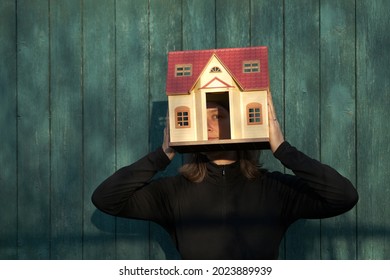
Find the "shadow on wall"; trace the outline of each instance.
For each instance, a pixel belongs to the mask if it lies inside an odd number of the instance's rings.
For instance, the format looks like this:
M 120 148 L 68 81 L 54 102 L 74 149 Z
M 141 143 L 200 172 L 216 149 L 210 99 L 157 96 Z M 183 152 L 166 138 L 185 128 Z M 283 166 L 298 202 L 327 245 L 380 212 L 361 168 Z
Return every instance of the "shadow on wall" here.
M 168 102 L 166 101 L 157 101 L 152 103 L 150 125 L 149 129 L 150 151 L 157 149 L 158 147 L 162 145 L 164 137 L 164 130 L 167 124 L 167 120 Z M 183 155 L 177 153 L 172 161 L 168 167 L 163 171 L 156 174 L 156 178 L 166 176 L 172 176 L 177 174 L 179 168 L 183 163 Z
M 152 102 L 151 115 L 149 131 L 150 139 L 150 146 L 151 150 L 153 150 L 162 144 L 163 138 L 163 134 L 166 123 L 167 112 L 168 106 L 168 102 L 166 101 L 155 101 L 157 102 Z

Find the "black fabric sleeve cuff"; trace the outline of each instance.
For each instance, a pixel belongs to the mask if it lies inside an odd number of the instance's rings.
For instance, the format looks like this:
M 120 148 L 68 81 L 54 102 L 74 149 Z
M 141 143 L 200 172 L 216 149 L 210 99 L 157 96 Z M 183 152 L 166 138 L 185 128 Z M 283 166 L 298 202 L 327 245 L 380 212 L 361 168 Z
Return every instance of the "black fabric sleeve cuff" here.
M 285 141 L 281 144 L 280 144 L 276 151 L 275 150 L 274 155 L 277 159 L 281 160 L 283 156 L 283 155 L 288 149 L 292 147 L 287 141 Z

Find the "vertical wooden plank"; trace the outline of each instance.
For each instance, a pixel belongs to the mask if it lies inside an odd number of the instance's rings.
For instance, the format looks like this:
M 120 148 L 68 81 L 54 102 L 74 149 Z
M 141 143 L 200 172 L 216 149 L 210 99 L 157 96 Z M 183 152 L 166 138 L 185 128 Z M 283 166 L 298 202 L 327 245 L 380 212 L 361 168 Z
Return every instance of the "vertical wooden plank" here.
M 319 159 L 319 148 L 320 132 L 319 123 L 320 115 L 319 111 L 320 107 L 319 82 L 319 1 L 305 0 L 296 0 L 292 1 L 285 1 L 285 87 L 286 91 L 285 96 L 285 137 L 290 143 L 310 156 Z M 298 222 L 291 227 L 286 238 L 286 259 L 318 259 L 320 255 L 320 221 L 313 221 L 305 220 Z
M 31 1 L 19 0 L 17 7 L 18 18 L 17 22 L 18 30 L 17 34 L 18 56 L 17 74 L 18 79 L 18 154 L 18 258 L 23 259 L 50 259 L 50 166 L 49 105 L 49 9 L 47 0 L 39 0 Z
M 84 0 L 83 5 L 83 82 L 84 106 L 83 110 L 84 116 L 84 222 L 83 259 L 115 259 L 115 219 L 101 212 L 94 207 L 90 200 L 92 193 L 101 182 L 115 171 L 115 66 L 115 0 Z
M 246 47 L 250 45 L 250 0 L 216 0 L 216 47 L 219 48 Z
M 328 164 L 355 183 L 356 170 L 355 145 L 356 141 L 355 120 L 355 15 L 355 0 L 346 1 L 321 1 L 320 13 L 321 39 L 321 156 L 321 162 Z M 356 219 L 355 210 L 343 215 L 322 221 L 321 226 L 321 259 L 356 259 Z
M 163 138 L 163 130 L 165 126 L 165 118 L 167 110 L 167 99 L 165 89 L 167 62 L 167 57 L 168 51 L 178 50 L 182 49 L 182 0 L 150 0 L 150 56 L 149 87 L 149 95 L 150 117 L 149 130 L 150 148 L 153 150 L 162 144 Z M 175 250 L 172 247 L 172 242 L 166 232 L 154 223 L 151 223 L 150 234 L 151 239 L 150 258 L 152 259 L 177 258 Z M 177 172 L 177 168 L 181 163 L 181 157 L 177 155 L 166 171 L 160 175 L 167 176 Z
M 183 49 L 186 50 L 213 49 L 216 45 L 216 41 L 215 34 L 216 36 L 215 23 L 215 1 L 205 0 L 192 1 L 190 0 L 183 0 Z
M 0 66 L 0 93 L 1 97 L 0 110 L 0 131 L 2 131 L 2 136 L 0 146 L 0 204 L 5 211 L 0 216 L 0 259 L 17 259 L 17 159 L 17 150 L 16 97 L 16 6 L 14 0 L 0 1 L 0 56 L 2 59 Z
M 149 127 L 149 106 L 148 102 L 149 76 L 149 50 L 148 1 L 141 0 L 131 1 L 123 0 L 117 0 L 116 5 L 116 24 L 117 28 L 116 33 L 116 89 L 117 95 L 116 126 L 117 134 L 116 141 L 117 167 L 119 168 L 134 162 L 147 153 L 149 149 L 148 139 Z M 149 223 L 145 221 L 140 221 L 124 219 L 117 219 L 117 226 L 116 249 L 118 259 L 149 259 Z
M 82 185 L 83 180 L 82 167 L 82 110 L 81 87 L 81 0 L 72 0 L 70 1 L 50 1 L 50 57 L 51 61 L 50 76 L 51 98 L 51 155 L 52 159 L 51 170 L 51 237 L 52 241 L 51 250 L 51 259 L 82 259 L 83 198 Z
M 389 184 L 390 170 L 390 146 L 388 133 L 390 129 L 390 97 L 390 70 L 389 66 L 390 56 L 389 52 L 390 42 L 390 35 L 388 31 L 390 27 L 390 1 L 376 1 L 358 0 L 357 5 L 357 113 L 357 181 L 360 200 L 357 206 L 358 214 L 358 259 L 390 259 L 390 253 L 390 210 L 389 206 L 390 194 Z
M 250 18 L 251 24 L 251 28 L 250 32 L 251 36 L 251 46 L 267 46 L 269 63 L 270 87 L 273 97 L 273 101 L 280 125 L 284 127 L 284 41 L 283 16 L 284 10 L 283 1 L 273 1 L 262 0 L 258 1 L 251 1 L 251 14 Z M 283 172 L 284 169 L 280 162 L 275 158 L 270 150 L 264 150 L 261 154 L 260 161 L 263 165 L 263 167 L 271 171 L 277 170 Z M 280 247 L 280 259 L 285 259 L 284 243 Z

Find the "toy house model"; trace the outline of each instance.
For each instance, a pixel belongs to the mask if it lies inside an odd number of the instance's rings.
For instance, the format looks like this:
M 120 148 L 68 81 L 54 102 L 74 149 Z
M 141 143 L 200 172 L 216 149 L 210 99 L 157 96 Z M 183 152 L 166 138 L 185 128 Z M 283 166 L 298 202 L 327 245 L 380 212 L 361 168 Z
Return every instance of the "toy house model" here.
M 166 87 L 166 93 L 168 97 L 168 105 L 170 136 L 170 146 L 181 152 L 214 150 L 219 149 L 256 149 L 269 147 L 268 111 L 267 104 L 267 94 L 269 90 L 268 57 L 268 47 L 261 46 L 259 47 L 235 48 L 187 51 L 176 51 L 168 53 L 168 63 Z M 208 140 L 207 112 L 206 107 L 207 102 L 220 102 L 230 113 L 230 137 L 226 139 Z

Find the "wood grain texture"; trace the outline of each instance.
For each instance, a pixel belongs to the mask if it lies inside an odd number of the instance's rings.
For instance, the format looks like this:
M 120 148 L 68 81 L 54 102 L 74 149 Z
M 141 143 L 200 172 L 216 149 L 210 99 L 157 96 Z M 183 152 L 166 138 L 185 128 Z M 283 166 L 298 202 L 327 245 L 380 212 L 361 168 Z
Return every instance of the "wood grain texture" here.
M 51 259 L 82 259 L 82 251 L 83 221 L 82 219 L 83 191 L 82 144 L 83 140 L 82 125 L 82 89 L 81 74 L 82 70 L 81 21 L 81 4 L 79 0 L 52 2 L 50 6 L 50 59 L 51 131 L 51 250 Z
M 13 0 L 0 1 L 0 56 L 2 59 L 0 66 L 0 95 L 1 99 L 0 106 L 0 130 L 2 135 L 0 145 L 0 205 L 8 212 L 0 215 L 0 259 L 17 259 L 17 185 L 17 94 L 16 80 L 17 75 L 16 60 L 16 6 Z
M 216 48 L 224 48 L 245 47 L 250 45 L 250 0 L 216 0 Z
M 312 157 L 319 159 L 320 151 L 320 129 L 319 125 L 320 119 L 320 90 L 319 81 L 320 77 L 319 52 L 319 1 L 302 1 L 287 1 L 285 4 L 285 92 L 285 136 L 288 141 L 302 151 Z M 290 228 L 286 240 L 286 258 L 291 259 L 320 259 L 320 221 L 313 221 L 306 220 L 299 221 Z
M 183 21 L 182 25 L 183 29 L 183 50 L 192 50 L 211 49 L 216 48 L 216 19 L 215 21 L 216 6 L 214 1 L 204 0 L 195 1 L 189 0 L 183 0 Z
M 149 93 L 149 42 L 148 1 L 139 0 L 135 1 L 116 1 L 116 154 L 117 168 L 128 165 L 145 155 L 149 149 L 149 107 L 148 103 Z M 116 236 L 116 259 L 146 259 L 150 257 L 149 222 L 124 219 L 117 219 Z
M 92 204 L 90 199 L 93 191 L 103 180 L 114 172 L 116 167 L 115 147 L 116 123 L 115 115 L 116 105 L 115 78 L 116 74 L 115 67 L 115 1 L 97 0 L 83 1 L 83 112 L 84 122 L 83 126 L 84 188 L 84 217 L 83 259 L 116 259 L 115 240 L 115 219 L 97 210 Z
M 390 46 L 390 36 L 388 30 L 390 23 L 388 15 L 390 11 L 390 3 L 386 1 L 378 1 L 374 2 L 362 0 L 357 2 L 356 10 L 358 22 L 356 27 L 357 43 L 357 75 L 356 79 L 357 85 L 357 118 L 356 122 L 357 128 L 357 184 L 360 195 L 360 201 L 357 207 L 357 229 L 358 239 L 357 246 L 359 259 L 390 259 L 389 245 L 390 241 L 390 222 L 388 218 L 390 214 L 389 202 L 390 194 L 389 184 L 390 168 L 389 164 L 390 152 L 390 146 L 388 132 L 390 128 L 389 116 L 390 94 L 390 70 L 389 66 L 390 56 L 388 50 Z
M 48 1 L 36 1 L 18 1 L 17 10 L 17 23 L 18 29 L 17 34 L 18 56 L 17 62 L 18 114 L 18 204 L 18 259 L 50 259 L 50 148 L 50 132 L 49 59 L 49 10 Z
M 321 96 L 320 103 L 321 121 L 320 125 L 321 139 L 321 161 L 333 167 L 349 179 L 356 185 L 356 154 L 355 105 L 356 96 L 355 79 L 355 22 L 354 1 L 344 1 L 335 3 L 334 1 L 321 1 L 320 12 L 320 25 L 321 43 L 320 47 L 321 69 Z M 356 259 L 356 229 L 355 224 L 356 214 L 355 210 L 332 219 L 327 219 L 321 222 L 321 259 Z

